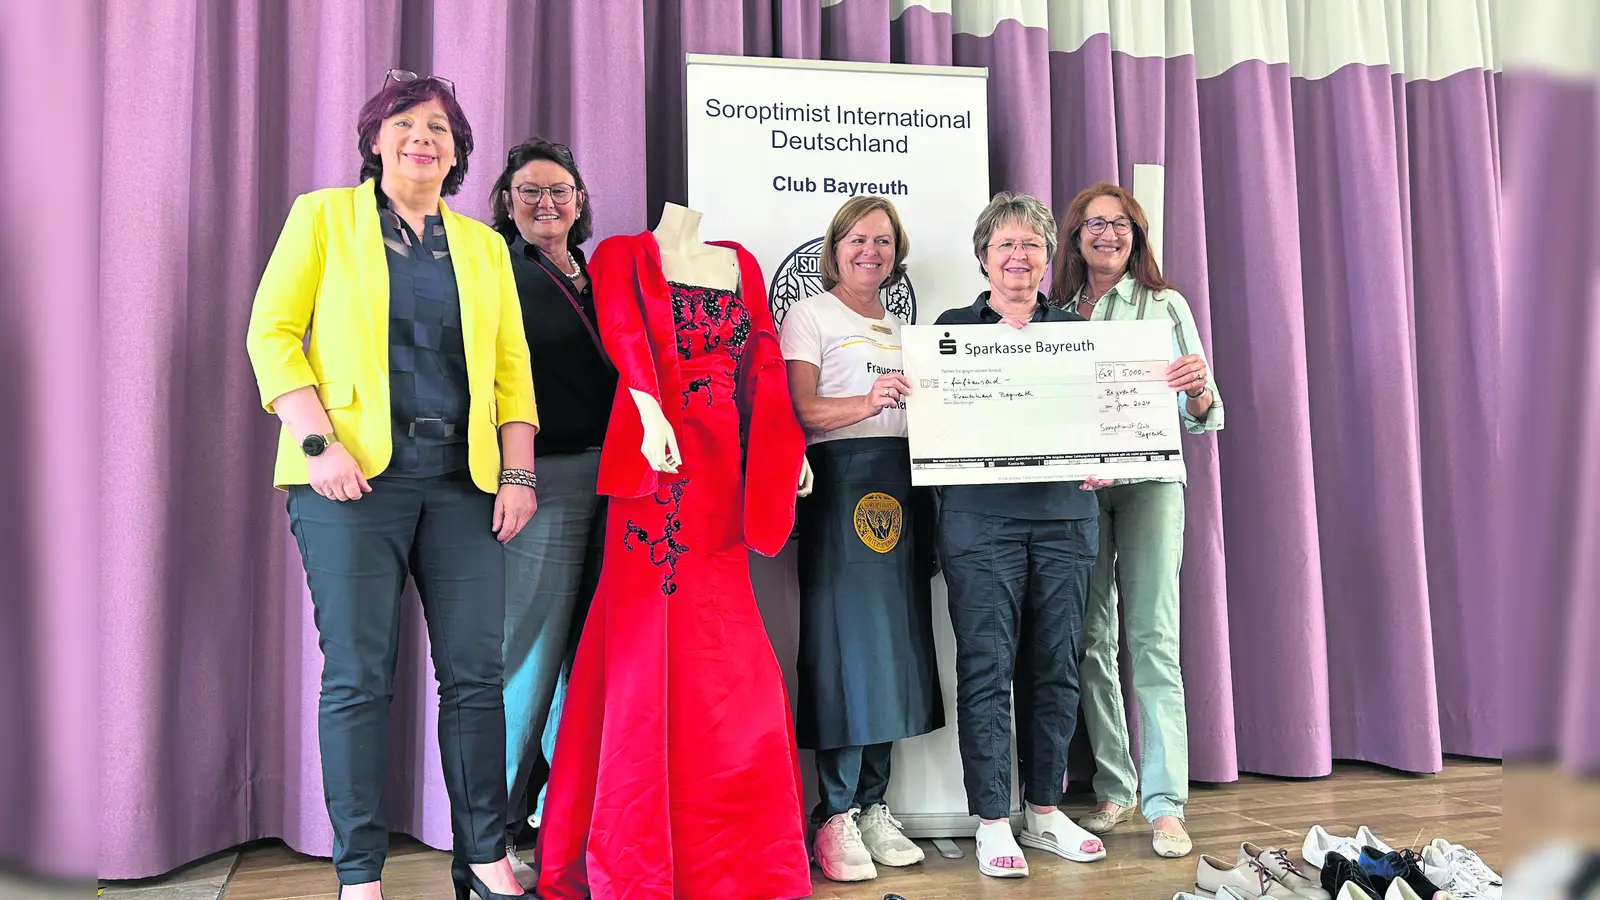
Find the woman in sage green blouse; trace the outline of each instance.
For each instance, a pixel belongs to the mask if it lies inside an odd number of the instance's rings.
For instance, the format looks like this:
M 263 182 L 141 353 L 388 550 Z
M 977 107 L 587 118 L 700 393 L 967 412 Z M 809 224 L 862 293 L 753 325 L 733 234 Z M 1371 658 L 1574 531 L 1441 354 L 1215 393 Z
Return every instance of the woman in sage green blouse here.
M 1094 785 L 1098 807 L 1079 824 L 1096 834 L 1108 832 L 1129 815 L 1135 803 L 1135 780 L 1118 667 L 1118 587 L 1141 716 L 1140 763 L 1142 814 L 1154 826 L 1153 849 L 1163 857 L 1182 857 L 1193 849 L 1183 824 L 1188 784 L 1187 730 L 1183 683 L 1179 665 L 1179 585 L 1185 508 L 1183 479 L 1126 479 L 1100 490 L 1099 552 L 1085 611 L 1080 679 L 1085 722 L 1098 767 Z M 1198 434 L 1223 427 L 1223 408 L 1185 298 L 1164 279 L 1148 243 L 1147 219 L 1139 203 L 1122 188 L 1102 181 L 1080 192 L 1063 215 L 1052 299 L 1092 321 L 1152 319 L 1171 321 L 1176 359 L 1165 373 L 1187 431 Z

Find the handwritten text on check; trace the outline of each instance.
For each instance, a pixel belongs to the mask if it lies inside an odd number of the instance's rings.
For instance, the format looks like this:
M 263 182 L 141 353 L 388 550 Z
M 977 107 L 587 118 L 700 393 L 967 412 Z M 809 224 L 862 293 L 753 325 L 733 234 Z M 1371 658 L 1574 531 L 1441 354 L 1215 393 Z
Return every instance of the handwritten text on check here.
M 1166 386 L 1165 371 L 1175 357 L 1170 321 L 1032 323 L 1020 331 L 1004 325 L 904 326 L 902 333 L 905 372 L 913 387 L 906 406 L 914 485 L 927 485 L 1080 480 L 1088 476 L 1111 478 L 1182 476 L 1178 393 Z

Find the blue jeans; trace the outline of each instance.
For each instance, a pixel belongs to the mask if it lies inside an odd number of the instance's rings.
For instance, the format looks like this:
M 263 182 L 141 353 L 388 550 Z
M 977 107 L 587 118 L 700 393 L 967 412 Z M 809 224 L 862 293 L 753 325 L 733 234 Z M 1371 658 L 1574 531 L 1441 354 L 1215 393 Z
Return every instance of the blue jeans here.
M 958 738 L 970 813 L 989 820 L 1009 817 L 1011 806 L 1012 701 L 1015 694 L 1018 766 L 1026 800 L 1038 806 L 1056 806 L 1063 796 L 1069 746 L 1075 730 L 1079 703 L 1078 666 L 1083 612 L 1098 541 L 1097 519 L 1029 520 L 944 510 L 939 518 L 939 542 L 956 645 Z
M 820 800 L 812 816 L 813 824 L 821 824 L 836 815 L 857 809 L 864 812 L 872 806 L 883 803 L 889 783 L 892 741 L 866 746 L 850 746 L 815 751 Z
M 605 520 L 605 497 L 596 494 L 599 450 L 581 453 L 540 456 L 535 464 L 539 479 L 537 511 L 521 532 L 505 545 L 504 696 L 506 723 L 506 776 L 510 802 L 506 826 L 513 833 L 527 810 L 542 812 L 548 762 L 553 755 L 565 683 L 600 572 Z
M 1130 652 L 1133 682 L 1140 715 L 1140 775 L 1142 779 L 1142 813 L 1148 821 L 1167 814 L 1183 820 L 1188 793 L 1188 761 L 1185 698 L 1180 665 L 1179 570 L 1181 565 L 1185 512 L 1183 485 L 1164 482 L 1138 482 L 1101 489 L 1100 550 L 1085 617 L 1082 674 L 1085 722 L 1097 764 L 1094 786 L 1097 800 L 1126 808 L 1134 806 L 1136 784 L 1119 670 L 1119 594 L 1121 624 Z

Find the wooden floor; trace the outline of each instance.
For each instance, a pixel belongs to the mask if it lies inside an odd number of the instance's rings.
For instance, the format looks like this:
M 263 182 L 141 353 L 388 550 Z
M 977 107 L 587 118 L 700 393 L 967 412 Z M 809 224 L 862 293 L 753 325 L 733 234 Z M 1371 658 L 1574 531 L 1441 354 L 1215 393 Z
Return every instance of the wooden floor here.
M 1188 819 L 1197 850 L 1235 860 L 1241 840 L 1288 848 L 1298 863 L 1300 845 L 1310 824 L 1321 823 L 1335 833 L 1353 834 L 1358 825 L 1367 824 L 1394 847 L 1417 847 L 1438 836 L 1475 848 L 1489 864 L 1504 872 L 1501 820 L 1502 774 L 1498 763 L 1451 760 L 1442 774 L 1427 777 L 1409 776 L 1373 767 L 1341 764 L 1330 779 L 1295 781 L 1248 777 L 1236 784 L 1192 788 Z M 848 885 L 830 883 L 812 868 L 817 900 L 878 900 L 891 891 L 912 900 L 1073 898 L 1077 900 L 1169 900 L 1175 892 L 1193 888 L 1195 857 L 1164 861 L 1151 852 L 1147 824 L 1127 820 L 1107 838 L 1108 858 L 1093 864 L 1073 864 L 1036 851 L 1029 853 L 1030 878 L 1003 881 L 978 875 L 970 839 L 958 842 L 967 853 L 961 860 L 944 860 L 923 840 L 928 862 L 906 870 L 881 869 L 877 881 Z M 278 843 L 245 850 L 223 895 L 224 900 L 335 900 L 337 884 L 328 862 L 296 854 Z M 435 900 L 449 895 L 448 856 L 396 835 L 385 875 L 385 900 Z M 1087 811 L 1088 799 L 1077 799 L 1064 808 L 1075 817 Z

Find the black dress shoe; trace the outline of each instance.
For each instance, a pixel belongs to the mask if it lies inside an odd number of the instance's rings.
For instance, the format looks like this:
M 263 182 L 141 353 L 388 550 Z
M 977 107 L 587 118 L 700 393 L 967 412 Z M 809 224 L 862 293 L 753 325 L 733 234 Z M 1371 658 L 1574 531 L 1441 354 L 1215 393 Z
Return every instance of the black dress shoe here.
M 1365 847 L 1362 851 L 1358 864 L 1359 868 L 1371 876 L 1392 880 L 1396 879 L 1403 880 L 1421 900 L 1432 900 L 1441 887 L 1433 883 L 1424 873 L 1420 857 L 1410 849 L 1381 853 L 1373 847 Z
M 1375 900 L 1382 900 L 1389 886 L 1389 879 L 1370 874 L 1348 858 L 1335 854 L 1329 853 L 1320 872 L 1321 886 L 1336 900 L 1341 889 L 1346 882 L 1354 882 Z M 1427 900 L 1431 900 L 1431 892 Z
M 455 900 L 470 900 L 473 893 L 483 900 L 513 900 L 524 897 L 533 898 L 528 894 L 503 894 L 492 892 L 473 871 L 470 865 L 456 858 L 452 863 L 451 873 L 455 892 Z

